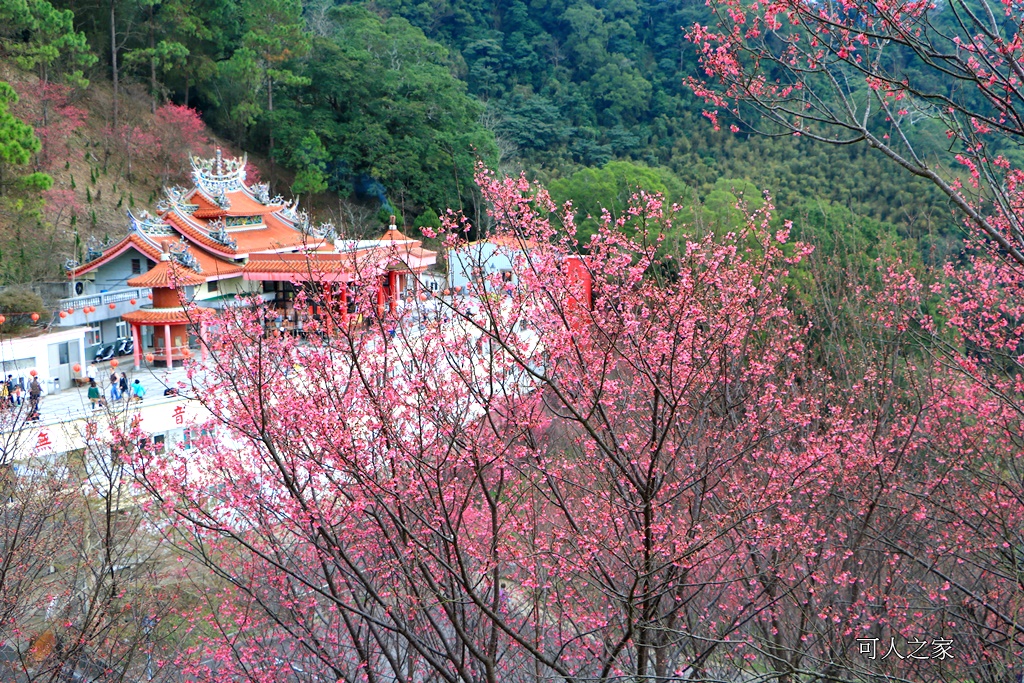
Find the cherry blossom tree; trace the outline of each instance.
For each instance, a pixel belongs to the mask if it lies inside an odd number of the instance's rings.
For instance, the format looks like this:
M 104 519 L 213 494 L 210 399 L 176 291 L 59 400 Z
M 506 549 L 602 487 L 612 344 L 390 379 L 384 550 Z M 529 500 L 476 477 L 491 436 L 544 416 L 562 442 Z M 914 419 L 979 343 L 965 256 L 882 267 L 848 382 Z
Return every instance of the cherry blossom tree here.
M 176 629 L 169 609 L 184 602 L 165 589 L 177 572 L 177 565 L 160 554 L 160 534 L 148 533 L 137 507 L 138 500 L 124 461 L 99 442 L 96 449 L 64 455 L 54 455 L 50 438 L 61 427 L 30 422 L 28 402 L 22 406 L 4 407 L 0 417 L 0 573 L 0 642 L 6 673 L 14 680 L 49 682 L 80 679 L 129 680 L 164 680 L 175 672 L 160 663 L 168 660 L 163 648 L 173 643 Z
M 158 139 L 157 157 L 161 167 L 160 172 L 163 183 L 167 183 L 170 178 L 187 174 L 190 167 L 189 155 L 202 155 L 207 152 L 210 144 L 205 125 L 197 111 L 188 107 L 168 103 L 158 108 L 154 115 L 155 132 Z
M 704 77 L 687 79 L 693 91 L 716 108 L 706 113 L 715 122 L 728 111 L 736 132 L 743 128 L 774 135 L 797 135 L 832 144 L 866 144 L 909 172 L 933 182 L 978 231 L 1019 264 L 1024 264 L 1024 235 L 1014 189 L 1020 163 L 1015 150 L 1022 134 L 1021 10 L 1015 4 L 979 1 L 859 0 L 840 2 L 809 0 L 711 0 L 715 21 L 687 28 L 687 35 L 697 48 Z
M 194 368 L 200 399 L 215 416 L 187 454 L 133 450 L 132 465 L 155 502 L 150 511 L 176 546 L 213 574 L 202 580 L 207 607 L 191 624 L 195 646 L 182 653 L 179 666 L 197 680 L 569 680 L 878 680 L 1000 680 L 1011 674 L 1023 640 L 1018 565 L 1022 480 L 1010 460 L 1016 426 L 990 439 L 985 425 L 1019 423 L 987 386 L 919 359 L 920 338 L 939 334 L 921 307 L 928 290 L 895 263 L 884 291 L 854 290 L 848 296 L 865 310 L 869 351 L 851 363 L 842 385 L 816 362 L 808 327 L 787 305 L 785 281 L 810 250 L 772 226 L 769 202 L 735 234 L 694 236 L 671 258 L 659 246 L 678 216 L 656 197 L 640 196 L 616 222 L 607 216 L 583 259 L 574 251 L 572 213 L 554 206 L 545 192 L 521 179 L 497 180 L 485 174 L 480 179 L 498 235 L 520 246 L 510 281 L 484 270 L 468 289 L 392 308 L 370 287 L 353 288 L 357 313 L 351 313 L 338 286 L 323 279 L 296 300 L 319 311 L 305 342 L 274 334 L 269 311 L 254 303 L 204 321 L 213 369 Z M 388 259 L 355 259 L 363 283 L 382 277 Z M 450 213 L 443 228 L 449 246 L 457 245 L 467 223 Z M 592 280 L 592 303 L 582 282 L 566 273 L 579 264 Z M 972 506 L 956 497 L 970 490 Z

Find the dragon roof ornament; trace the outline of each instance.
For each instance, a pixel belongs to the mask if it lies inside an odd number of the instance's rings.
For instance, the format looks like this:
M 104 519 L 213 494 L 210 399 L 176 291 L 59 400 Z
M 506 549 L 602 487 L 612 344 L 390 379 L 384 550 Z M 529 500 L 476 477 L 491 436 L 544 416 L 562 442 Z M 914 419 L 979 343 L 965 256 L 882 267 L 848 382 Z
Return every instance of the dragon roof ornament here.
M 304 234 L 332 242 L 337 238 L 337 233 L 336 228 L 332 222 L 322 222 L 318 226 L 314 226 L 307 212 L 303 210 L 297 213 L 297 219 L 295 227 Z
M 237 241 L 231 237 L 226 228 L 226 224 L 224 218 L 218 218 L 209 223 L 209 237 L 219 243 L 233 250 L 237 248 Z
M 269 183 L 264 182 L 252 185 L 249 189 L 252 194 L 256 199 L 256 200 L 265 205 L 270 205 Z
M 204 159 L 194 156 L 190 157 L 192 168 L 192 177 L 196 186 L 210 197 L 215 198 L 227 192 L 245 190 L 245 168 L 247 161 L 247 154 L 240 158 L 224 159 L 218 147 L 214 159 Z
M 86 256 L 86 262 L 90 262 L 103 256 L 104 252 L 111 246 L 112 240 L 108 237 L 102 241 L 94 236 L 90 236 L 86 242 L 87 255 Z
M 154 217 L 147 210 L 141 210 L 139 216 L 135 216 L 131 210 L 126 211 L 129 221 L 129 232 L 135 232 L 145 235 L 167 235 L 174 234 L 172 230 L 162 221 Z
M 180 265 L 190 269 L 197 273 L 202 273 L 201 265 L 191 252 L 187 243 L 180 241 L 170 245 L 168 251 L 172 260 Z
M 286 202 L 278 195 L 272 200 L 272 204 L 279 204 L 283 207 L 278 211 L 279 215 L 293 223 L 299 223 L 302 219 L 302 213 L 298 209 L 298 199 L 293 199 Z
M 186 207 L 185 200 L 188 190 L 179 186 L 163 187 L 164 198 L 158 201 L 156 207 L 159 213 L 165 213 L 173 209 L 177 209 L 182 210 Z

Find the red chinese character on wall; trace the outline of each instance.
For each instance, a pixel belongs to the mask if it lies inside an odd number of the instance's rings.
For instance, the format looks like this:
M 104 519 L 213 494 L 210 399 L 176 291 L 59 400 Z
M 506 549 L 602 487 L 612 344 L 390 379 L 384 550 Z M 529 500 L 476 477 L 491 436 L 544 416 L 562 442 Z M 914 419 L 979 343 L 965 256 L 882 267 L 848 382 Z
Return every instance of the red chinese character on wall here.
M 37 438 L 36 449 L 42 449 L 51 447 L 52 443 L 49 438 L 47 431 L 40 431 Z
M 184 416 L 185 410 L 183 406 L 179 405 L 174 409 L 173 413 L 176 425 L 182 425 L 184 421 Z

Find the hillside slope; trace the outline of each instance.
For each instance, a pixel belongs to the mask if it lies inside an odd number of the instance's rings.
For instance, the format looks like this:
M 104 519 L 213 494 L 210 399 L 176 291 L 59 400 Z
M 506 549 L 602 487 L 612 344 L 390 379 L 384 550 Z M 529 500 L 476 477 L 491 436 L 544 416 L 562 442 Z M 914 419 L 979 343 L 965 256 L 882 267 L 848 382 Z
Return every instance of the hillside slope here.
M 225 155 L 240 155 L 244 152 L 210 132 L 194 110 L 167 104 L 153 112 L 150 101 L 139 88 L 129 87 L 120 102 L 118 127 L 112 127 L 112 89 L 109 82 L 95 78 L 86 89 L 77 89 L 46 82 L 0 61 L 0 80 L 11 84 L 21 99 L 10 107 L 13 114 L 33 127 L 42 146 L 30 161 L 31 170 L 50 174 L 53 186 L 39 197 L 23 196 L 14 207 L 0 214 L 0 246 L 4 257 L 0 273 L 6 283 L 50 281 L 62 281 L 65 260 L 83 260 L 88 246 L 118 239 L 127 229 L 126 211 L 154 211 L 164 186 L 182 183 L 189 173 L 189 154 L 209 155 L 219 146 Z M 250 176 L 261 178 L 268 162 L 250 155 Z M 278 172 L 278 181 L 289 181 Z

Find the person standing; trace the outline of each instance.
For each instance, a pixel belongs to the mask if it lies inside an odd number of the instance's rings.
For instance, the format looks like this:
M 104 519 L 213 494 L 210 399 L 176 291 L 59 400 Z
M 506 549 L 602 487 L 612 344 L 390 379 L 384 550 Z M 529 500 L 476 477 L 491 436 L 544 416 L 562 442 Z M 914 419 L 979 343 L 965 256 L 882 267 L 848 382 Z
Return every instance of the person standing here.
M 12 374 L 8 374 L 5 384 L 6 395 L 8 399 L 9 404 L 12 408 L 15 404 L 15 396 L 14 392 L 15 382 Z
M 121 372 L 119 379 L 119 390 L 123 397 L 127 400 L 129 397 L 129 384 L 127 376 L 125 372 Z
M 42 394 L 42 387 L 37 377 L 34 377 L 29 387 L 29 398 L 30 408 L 34 409 L 37 408 Z
M 97 362 L 94 360 L 86 369 L 87 378 L 91 381 L 95 381 L 97 377 Z
M 112 372 L 110 376 L 110 395 L 112 401 L 120 401 L 122 397 L 120 389 L 120 378 L 118 372 Z
M 29 420 L 40 420 L 40 415 L 39 405 L 42 393 L 42 387 L 37 377 L 34 377 L 29 387 Z
M 132 392 L 133 396 L 137 401 L 141 402 L 146 394 L 146 390 L 144 386 L 140 382 L 137 378 L 132 386 Z
M 90 379 L 89 382 L 88 396 L 91 406 L 91 410 L 95 410 L 98 404 L 101 400 L 101 393 L 95 379 Z

